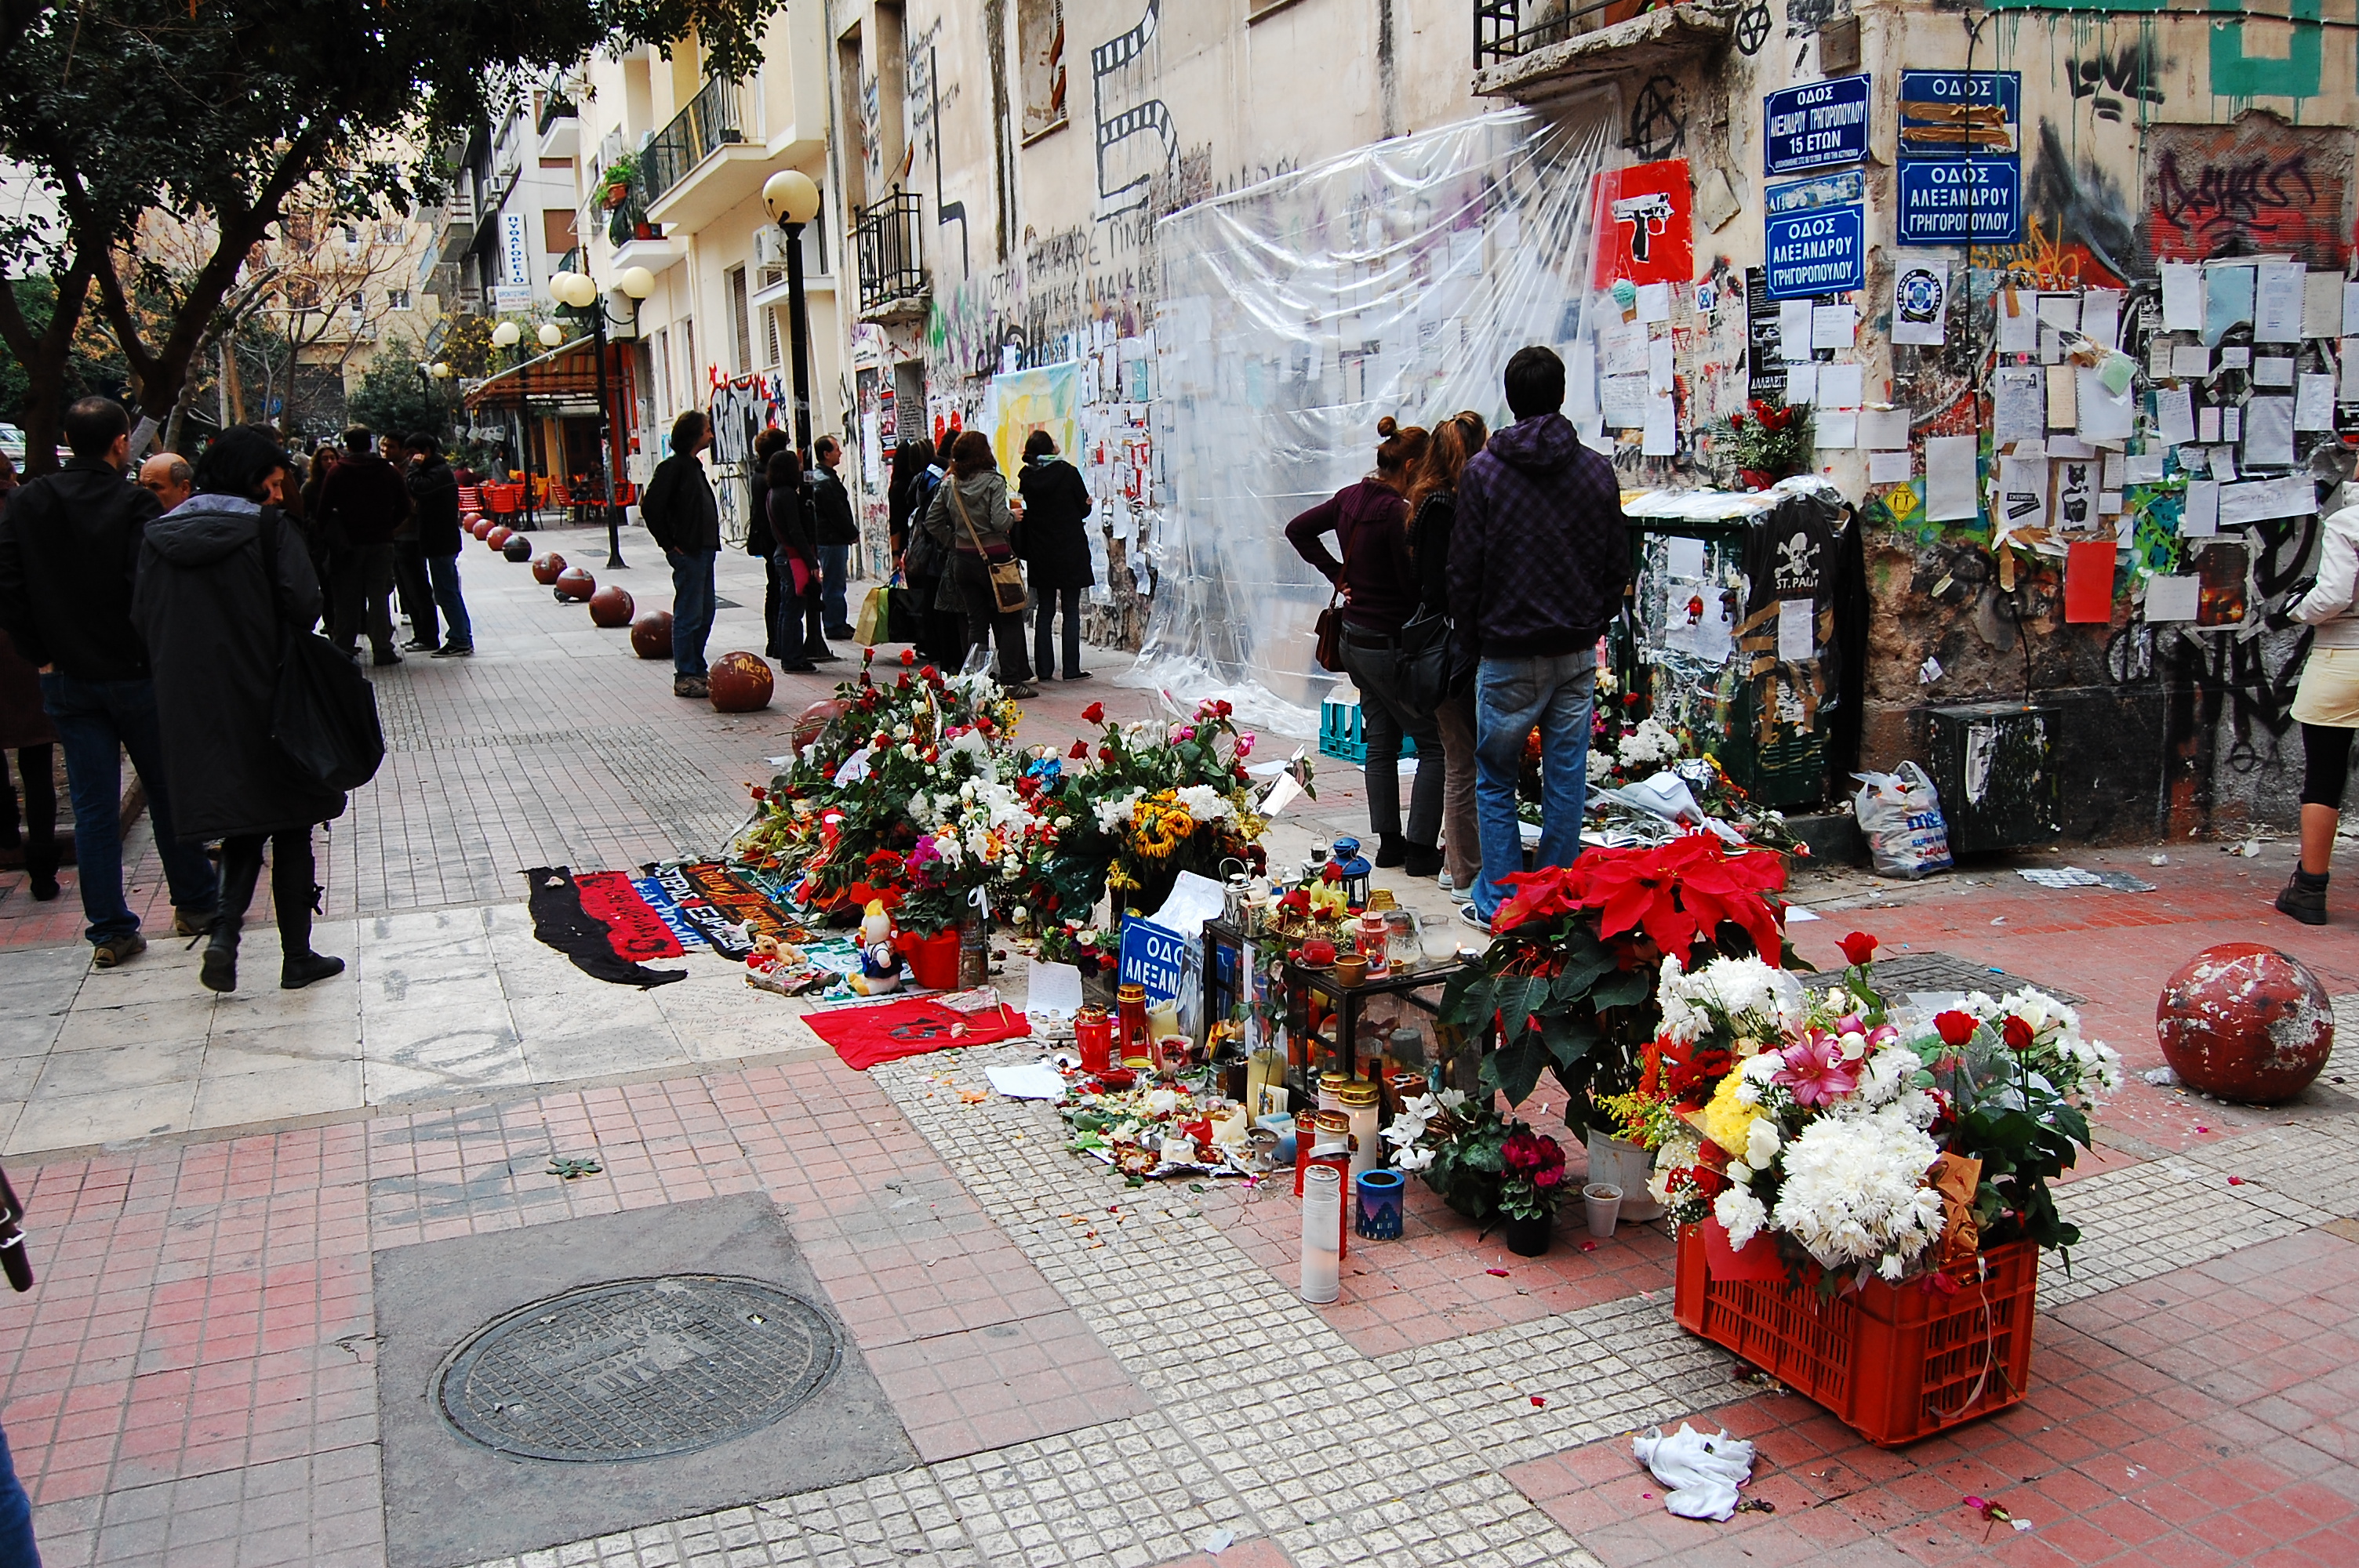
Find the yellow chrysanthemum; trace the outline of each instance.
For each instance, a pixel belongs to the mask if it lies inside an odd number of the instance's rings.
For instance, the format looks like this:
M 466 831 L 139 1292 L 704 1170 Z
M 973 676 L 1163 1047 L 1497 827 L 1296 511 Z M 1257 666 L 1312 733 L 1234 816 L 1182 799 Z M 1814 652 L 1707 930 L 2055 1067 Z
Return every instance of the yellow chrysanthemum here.
M 1700 1114 L 1702 1134 L 1723 1151 L 1740 1157 L 1745 1150 L 1752 1123 L 1763 1114 L 1758 1106 L 1739 1101 L 1734 1095 L 1742 1081 L 1742 1074 L 1732 1072 L 1721 1080 L 1712 1098 Z

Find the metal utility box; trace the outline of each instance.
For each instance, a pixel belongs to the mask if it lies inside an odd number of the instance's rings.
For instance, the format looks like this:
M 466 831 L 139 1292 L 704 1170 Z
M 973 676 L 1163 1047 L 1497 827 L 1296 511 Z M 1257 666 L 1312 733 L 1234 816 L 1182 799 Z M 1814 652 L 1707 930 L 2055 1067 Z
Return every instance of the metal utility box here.
M 1993 701 L 1928 708 L 1930 773 L 1939 792 L 1952 854 L 1995 851 L 2046 844 L 2060 837 L 2060 792 L 2053 757 L 2058 713 L 2054 708 L 2024 701 Z

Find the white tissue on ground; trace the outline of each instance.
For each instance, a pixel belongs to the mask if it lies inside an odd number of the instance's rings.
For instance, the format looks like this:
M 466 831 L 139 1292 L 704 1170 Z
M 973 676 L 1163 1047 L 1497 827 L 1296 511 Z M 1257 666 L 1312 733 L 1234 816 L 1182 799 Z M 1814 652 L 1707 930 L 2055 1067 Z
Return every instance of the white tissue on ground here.
M 1738 1501 L 1738 1487 L 1749 1479 L 1756 1447 L 1751 1441 L 1732 1439 L 1724 1430 L 1716 1434 L 1695 1432 L 1683 1421 L 1677 1433 L 1666 1436 L 1658 1426 L 1634 1440 L 1634 1453 L 1666 1489 L 1666 1507 L 1678 1517 L 1724 1521 L 1734 1516 Z

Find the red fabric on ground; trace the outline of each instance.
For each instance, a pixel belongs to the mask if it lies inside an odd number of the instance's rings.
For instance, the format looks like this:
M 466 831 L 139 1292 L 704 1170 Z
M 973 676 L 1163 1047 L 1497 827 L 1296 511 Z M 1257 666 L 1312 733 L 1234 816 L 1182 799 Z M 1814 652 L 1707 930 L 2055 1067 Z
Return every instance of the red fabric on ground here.
M 658 913 L 634 887 L 627 873 L 614 871 L 577 874 L 575 881 L 584 912 L 607 925 L 610 944 L 618 957 L 635 961 L 685 957 L 685 949 Z
M 864 1071 L 877 1064 L 951 1047 L 988 1044 L 1029 1034 L 1027 1015 L 1009 1008 L 966 1016 L 929 999 L 915 999 L 809 1013 L 805 1021 L 853 1069 Z M 964 1034 L 953 1035 L 951 1028 L 962 1022 L 967 1026 Z

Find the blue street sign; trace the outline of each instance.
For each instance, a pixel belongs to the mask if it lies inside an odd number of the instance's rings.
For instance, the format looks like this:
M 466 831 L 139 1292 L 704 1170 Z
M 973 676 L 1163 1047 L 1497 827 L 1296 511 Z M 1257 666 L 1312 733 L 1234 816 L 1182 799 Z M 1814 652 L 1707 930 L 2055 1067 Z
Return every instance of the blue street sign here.
M 1864 287 L 1864 227 L 1863 205 L 1856 200 L 1808 205 L 1796 199 L 1805 194 L 1796 186 L 1766 189 L 1764 285 L 1770 298 L 1780 299 L 1828 294 Z
M 1149 1002 L 1177 1001 L 1180 997 L 1188 971 L 1201 958 L 1200 946 L 1171 931 L 1139 918 L 1125 923 L 1120 947 L 1118 979 L 1125 983 L 1140 983 Z
M 1864 160 L 1867 155 L 1870 76 L 1859 74 L 1777 90 L 1764 97 L 1765 174 L 1774 177 Z
M 1898 105 L 1898 152 L 1903 155 L 1933 151 L 2005 153 L 2019 151 L 2020 72 L 1930 70 L 1902 71 Z
M 1916 156 L 1897 160 L 1897 241 L 1903 246 L 1953 246 L 1964 244 L 2014 244 L 2021 240 L 2022 198 L 2019 159 L 2014 155 L 1963 157 Z

